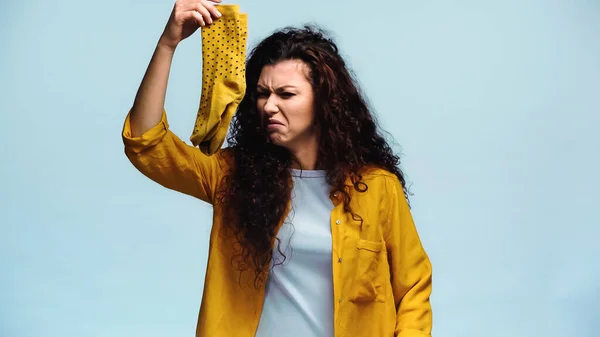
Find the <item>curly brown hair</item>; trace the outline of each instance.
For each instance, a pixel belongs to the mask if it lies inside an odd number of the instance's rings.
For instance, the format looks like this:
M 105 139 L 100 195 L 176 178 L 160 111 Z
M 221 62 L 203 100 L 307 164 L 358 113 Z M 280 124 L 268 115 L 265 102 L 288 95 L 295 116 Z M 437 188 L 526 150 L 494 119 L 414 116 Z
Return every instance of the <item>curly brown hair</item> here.
M 246 93 L 232 122 L 228 142 L 233 154 L 235 164 L 219 193 L 219 199 L 227 210 L 235 210 L 227 215 L 232 218 L 225 222 L 233 234 L 240 248 L 236 257 L 238 268 L 242 271 L 252 268 L 255 273 L 255 286 L 265 280 L 272 257 L 272 251 L 278 225 L 286 214 L 293 184 L 290 167 L 294 159 L 289 151 L 268 141 L 267 134 L 257 107 L 257 83 L 263 67 L 287 60 L 299 60 L 308 65 L 310 82 L 313 88 L 315 103 L 315 123 L 319 132 L 319 143 L 317 167 L 326 171 L 326 181 L 332 188 L 331 193 L 340 192 L 343 197 L 344 210 L 360 220 L 360 215 L 353 213 L 350 204 L 350 189 L 365 193 L 368 187 L 362 178 L 361 170 L 368 166 L 382 168 L 395 174 L 402 184 L 405 195 L 408 199 L 404 175 L 399 167 L 400 161 L 381 134 L 357 84 L 339 53 L 338 47 L 322 29 L 311 25 L 300 28 L 288 27 L 275 32 L 260 43 L 252 50 L 246 64 Z M 344 185 L 348 177 L 354 186 Z

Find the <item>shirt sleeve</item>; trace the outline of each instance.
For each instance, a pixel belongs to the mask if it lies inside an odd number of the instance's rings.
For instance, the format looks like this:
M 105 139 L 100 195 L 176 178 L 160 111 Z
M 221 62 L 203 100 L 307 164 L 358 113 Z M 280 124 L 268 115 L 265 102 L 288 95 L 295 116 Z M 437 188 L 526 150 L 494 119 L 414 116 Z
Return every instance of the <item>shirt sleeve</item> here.
M 163 110 L 161 121 L 152 128 L 139 137 L 131 137 L 130 114 L 126 117 L 122 132 L 122 137 L 125 148 L 125 154 L 133 165 L 143 174 L 152 180 L 167 188 L 198 198 L 209 203 L 214 204 L 217 188 L 223 176 L 223 171 L 227 168 L 223 156 L 225 150 L 221 150 L 213 155 L 209 156 L 203 153 L 197 148 L 185 143 L 173 133 L 169 129 L 165 111 Z
M 395 333 L 395 337 L 430 337 L 432 328 L 432 313 L 430 301 L 432 286 L 432 268 L 429 258 L 422 245 L 407 202 L 399 180 L 395 177 L 386 179 L 387 192 L 385 196 L 388 202 L 381 204 L 386 204 L 386 230 L 387 234 L 385 239 L 390 267 L 391 279 L 397 314 Z

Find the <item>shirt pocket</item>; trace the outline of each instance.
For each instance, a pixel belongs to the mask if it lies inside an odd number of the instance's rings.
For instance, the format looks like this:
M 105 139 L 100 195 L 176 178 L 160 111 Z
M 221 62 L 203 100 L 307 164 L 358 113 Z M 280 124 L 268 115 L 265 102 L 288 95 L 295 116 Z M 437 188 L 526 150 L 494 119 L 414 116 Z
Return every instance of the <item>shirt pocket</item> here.
M 374 302 L 385 302 L 385 275 L 381 271 L 385 263 L 385 251 L 383 248 L 383 241 L 374 241 L 359 239 L 356 245 L 356 255 L 354 273 L 354 280 L 351 286 L 350 301 L 355 303 Z

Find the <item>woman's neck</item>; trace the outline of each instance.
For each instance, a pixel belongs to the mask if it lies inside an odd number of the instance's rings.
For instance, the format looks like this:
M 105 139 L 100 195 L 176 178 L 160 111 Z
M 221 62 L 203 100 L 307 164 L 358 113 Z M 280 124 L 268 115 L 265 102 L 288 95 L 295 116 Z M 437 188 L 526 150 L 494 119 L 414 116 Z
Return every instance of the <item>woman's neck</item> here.
M 294 149 L 290 149 L 291 154 L 295 160 L 291 163 L 291 168 L 295 169 L 310 170 L 315 170 L 320 168 L 317 168 L 318 146 L 318 141 L 316 137 L 314 137 L 307 142 L 305 142 L 299 146 L 295 146 Z

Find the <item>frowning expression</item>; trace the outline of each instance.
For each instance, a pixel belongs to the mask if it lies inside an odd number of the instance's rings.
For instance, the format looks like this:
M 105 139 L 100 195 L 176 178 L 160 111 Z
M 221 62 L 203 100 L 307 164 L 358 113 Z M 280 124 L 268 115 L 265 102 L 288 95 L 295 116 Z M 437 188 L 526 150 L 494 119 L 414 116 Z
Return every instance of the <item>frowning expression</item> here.
M 316 135 L 314 124 L 315 115 L 314 110 L 314 96 L 312 86 L 308 79 L 310 72 L 309 67 L 303 62 L 299 60 L 287 60 L 263 67 L 257 85 L 257 107 L 271 142 L 291 149 L 298 146 L 307 141 L 311 141 Z

